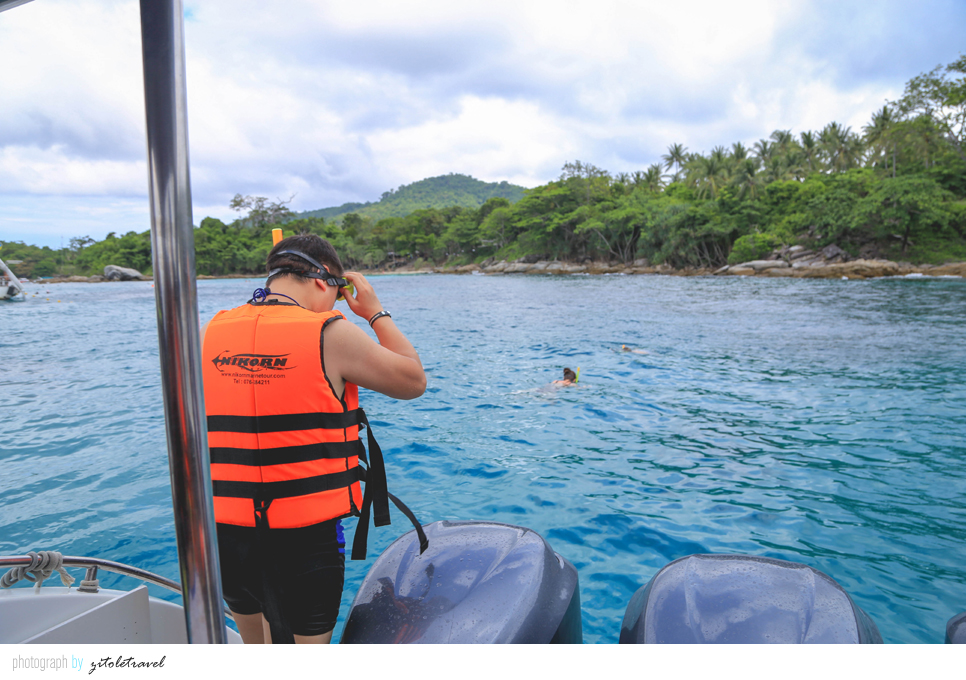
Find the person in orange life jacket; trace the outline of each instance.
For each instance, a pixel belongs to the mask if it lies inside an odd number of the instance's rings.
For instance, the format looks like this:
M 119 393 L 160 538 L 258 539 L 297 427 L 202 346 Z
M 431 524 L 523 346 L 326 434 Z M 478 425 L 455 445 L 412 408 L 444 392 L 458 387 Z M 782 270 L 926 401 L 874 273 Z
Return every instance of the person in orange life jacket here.
M 312 234 L 285 238 L 271 250 L 266 264 L 270 275 L 264 291 L 244 306 L 217 314 L 203 329 L 203 359 L 213 479 L 250 479 L 251 469 L 238 465 L 216 465 L 215 452 L 229 446 L 254 456 L 272 453 L 272 436 L 303 437 L 319 430 L 304 429 L 293 433 L 212 432 L 212 416 L 255 409 L 250 415 L 276 417 L 313 411 L 340 415 L 358 407 L 358 386 L 399 399 L 413 399 L 425 393 L 426 377 L 417 352 L 383 308 L 370 282 L 359 272 L 345 272 L 336 252 L 328 242 Z M 286 625 L 296 643 L 329 643 L 337 617 L 344 575 L 344 545 L 339 517 L 357 513 L 362 499 L 357 480 L 351 487 L 298 498 L 281 498 L 255 509 L 251 498 L 221 498 L 215 487 L 215 508 L 224 595 L 245 643 L 271 643 L 272 634 L 265 613 L 268 606 Z M 369 321 L 379 343 L 333 308 L 343 296 L 353 314 Z M 261 460 L 262 468 L 254 468 L 264 482 L 272 467 L 281 469 L 282 479 L 317 474 L 285 472 L 297 467 Z M 335 428 L 334 446 L 358 444 L 358 426 Z M 312 499 L 334 493 L 346 506 L 329 512 Z M 322 474 L 333 478 L 350 471 L 349 458 L 307 462 L 311 465 L 343 462 L 344 472 Z M 255 516 L 266 517 L 267 530 L 259 534 Z M 335 518 L 303 525 L 326 511 Z M 292 446 L 300 441 L 285 439 L 286 451 L 307 447 Z M 266 574 L 275 569 L 281 577 L 268 584 Z M 355 287 L 354 297 L 344 286 L 347 281 Z M 306 405 L 309 397 L 321 403 Z

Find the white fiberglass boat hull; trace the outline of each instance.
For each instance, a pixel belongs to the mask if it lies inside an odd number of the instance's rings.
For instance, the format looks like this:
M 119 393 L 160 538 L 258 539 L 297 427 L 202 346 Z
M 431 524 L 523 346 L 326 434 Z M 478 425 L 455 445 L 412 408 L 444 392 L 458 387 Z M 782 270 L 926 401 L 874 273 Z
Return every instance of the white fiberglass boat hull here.
M 0 643 L 81 644 L 175 644 L 188 642 L 184 609 L 180 605 L 148 596 L 147 586 L 142 585 L 130 591 L 100 590 L 96 593 L 83 593 L 74 588 L 44 586 L 40 590 L 24 587 L 0 590 Z M 241 637 L 229 628 L 227 634 L 229 643 L 241 644 Z

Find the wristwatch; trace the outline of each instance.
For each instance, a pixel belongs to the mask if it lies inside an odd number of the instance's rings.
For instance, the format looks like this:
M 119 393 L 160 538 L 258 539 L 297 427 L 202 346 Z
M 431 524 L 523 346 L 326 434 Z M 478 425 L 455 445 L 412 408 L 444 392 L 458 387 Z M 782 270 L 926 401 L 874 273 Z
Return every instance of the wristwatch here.
M 385 317 L 391 317 L 390 311 L 383 310 L 378 312 L 371 317 L 368 322 L 371 328 L 374 322 L 380 318 Z

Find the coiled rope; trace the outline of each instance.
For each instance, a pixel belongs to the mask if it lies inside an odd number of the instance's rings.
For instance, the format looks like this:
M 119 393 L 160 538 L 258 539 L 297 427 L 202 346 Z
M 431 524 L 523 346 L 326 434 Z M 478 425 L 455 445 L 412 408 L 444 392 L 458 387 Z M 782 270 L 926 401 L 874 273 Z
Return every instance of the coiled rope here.
M 44 581 L 52 575 L 55 570 L 59 573 L 63 585 L 70 587 L 76 579 L 70 575 L 63 566 L 63 555 L 56 551 L 41 551 L 39 552 L 27 552 L 32 562 L 28 565 L 11 568 L 0 579 L 0 588 L 9 588 L 21 580 L 26 580 L 35 583 L 34 589 L 39 589 Z

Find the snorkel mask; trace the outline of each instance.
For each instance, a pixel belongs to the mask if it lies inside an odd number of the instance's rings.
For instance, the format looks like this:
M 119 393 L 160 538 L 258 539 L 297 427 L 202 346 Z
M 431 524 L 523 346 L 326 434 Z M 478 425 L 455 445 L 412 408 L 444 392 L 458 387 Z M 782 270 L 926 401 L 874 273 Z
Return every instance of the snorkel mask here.
M 287 254 L 295 256 L 307 262 L 318 269 L 318 272 L 308 272 L 294 269 L 290 267 L 281 267 L 271 270 L 268 275 L 268 279 L 278 274 L 294 274 L 324 281 L 328 285 L 338 287 L 337 301 L 345 299 L 342 290 L 346 289 L 351 296 L 354 292 L 354 286 L 346 279 L 342 277 L 336 277 L 322 264 L 301 251 L 291 250 L 285 250 L 275 253 L 278 255 Z

